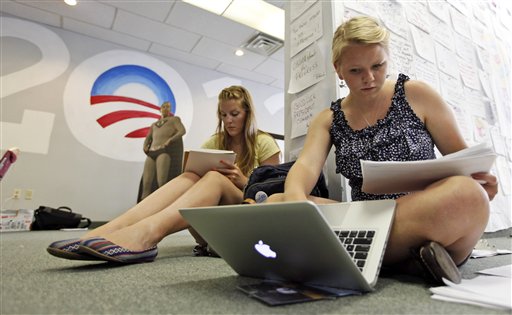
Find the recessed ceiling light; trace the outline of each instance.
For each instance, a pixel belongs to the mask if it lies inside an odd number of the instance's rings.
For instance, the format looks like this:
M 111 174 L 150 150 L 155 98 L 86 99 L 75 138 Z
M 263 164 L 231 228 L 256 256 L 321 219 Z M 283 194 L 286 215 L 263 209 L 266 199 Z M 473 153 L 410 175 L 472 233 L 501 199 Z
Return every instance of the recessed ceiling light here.
M 77 3 L 77 1 L 75 0 L 64 0 L 65 3 L 71 6 L 75 6 Z
M 244 51 L 242 49 L 238 49 L 235 51 L 235 55 L 238 56 L 242 56 L 244 55 Z

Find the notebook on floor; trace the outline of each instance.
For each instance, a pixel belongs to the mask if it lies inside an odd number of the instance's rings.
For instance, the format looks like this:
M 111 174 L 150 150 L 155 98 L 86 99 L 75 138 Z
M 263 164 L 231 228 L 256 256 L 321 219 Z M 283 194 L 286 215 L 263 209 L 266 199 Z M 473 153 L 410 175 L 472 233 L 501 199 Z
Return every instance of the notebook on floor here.
M 372 291 L 377 280 L 394 215 L 395 201 L 390 200 L 339 203 L 319 206 L 307 201 L 298 202 L 268 203 L 249 205 L 234 205 L 181 209 L 180 213 L 223 259 L 241 276 L 251 277 L 353 290 L 364 292 Z M 348 252 L 352 250 L 356 250 L 355 255 Z

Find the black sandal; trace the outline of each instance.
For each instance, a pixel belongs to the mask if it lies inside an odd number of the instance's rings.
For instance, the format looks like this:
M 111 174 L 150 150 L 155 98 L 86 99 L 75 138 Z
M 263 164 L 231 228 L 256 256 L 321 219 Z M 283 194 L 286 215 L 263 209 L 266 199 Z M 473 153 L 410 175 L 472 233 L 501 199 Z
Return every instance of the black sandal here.
M 458 268 L 444 247 L 438 243 L 433 241 L 429 241 L 420 247 L 417 251 L 413 251 L 413 255 L 430 277 L 433 282 L 437 284 L 444 285 L 443 278 L 444 278 L 456 284 L 461 283 L 461 274 Z

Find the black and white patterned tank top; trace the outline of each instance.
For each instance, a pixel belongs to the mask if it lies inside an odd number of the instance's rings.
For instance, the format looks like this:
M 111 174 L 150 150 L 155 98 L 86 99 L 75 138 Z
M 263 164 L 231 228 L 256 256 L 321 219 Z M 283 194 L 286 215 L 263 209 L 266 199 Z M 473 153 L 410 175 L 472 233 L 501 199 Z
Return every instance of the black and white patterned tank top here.
M 433 159 L 435 158 L 433 139 L 423 123 L 412 110 L 405 97 L 404 83 L 410 78 L 403 74 L 399 74 L 390 108 L 384 118 L 377 121 L 375 125 L 359 130 L 354 130 L 349 126 L 341 107 L 342 98 L 330 104 L 333 115 L 333 120 L 330 132 L 332 142 L 335 147 L 336 173 L 340 173 L 348 179 L 352 192 L 352 200 L 395 199 L 405 194 L 386 194 L 380 195 L 368 194 L 361 191 L 362 181 L 362 176 L 360 164 L 360 159 L 376 161 L 407 161 Z

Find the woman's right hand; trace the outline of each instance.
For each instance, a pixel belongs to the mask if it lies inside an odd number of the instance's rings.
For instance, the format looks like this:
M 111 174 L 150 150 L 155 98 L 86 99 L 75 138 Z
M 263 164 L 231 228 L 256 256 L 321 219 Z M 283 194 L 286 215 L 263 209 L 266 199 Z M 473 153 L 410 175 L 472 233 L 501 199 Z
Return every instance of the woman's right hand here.
M 493 199 L 496 195 L 498 192 L 498 182 L 497 177 L 489 173 L 476 173 L 471 175 L 473 179 L 480 183 L 487 193 L 489 198 L 489 200 L 494 200 Z
M 225 161 L 220 161 L 220 163 L 225 167 L 221 167 L 214 169 L 225 176 L 236 186 L 240 189 L 244 189 L 243 188 L 246 184 L 248 180 L 248 179 L 242 172 L 238 167 L 236 164 Z

